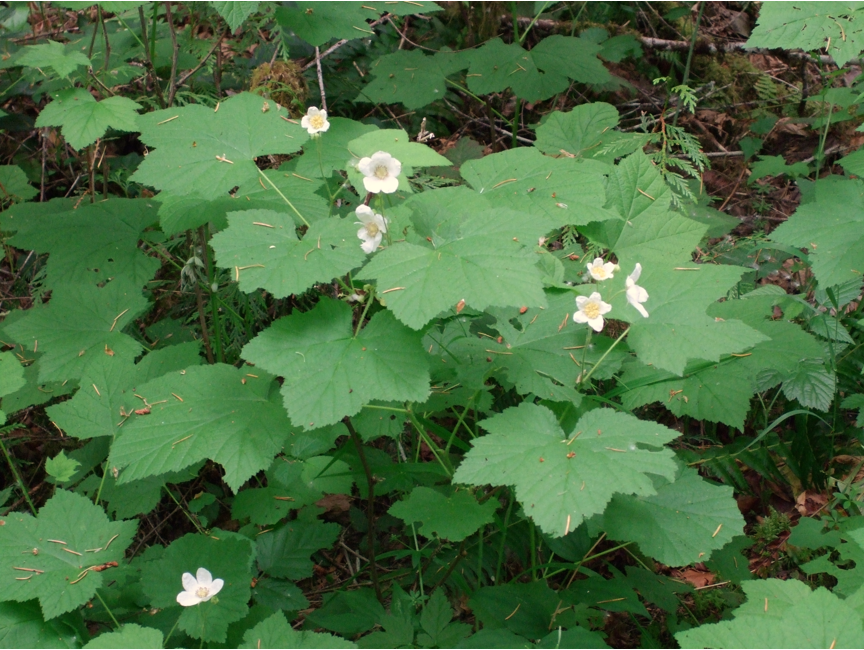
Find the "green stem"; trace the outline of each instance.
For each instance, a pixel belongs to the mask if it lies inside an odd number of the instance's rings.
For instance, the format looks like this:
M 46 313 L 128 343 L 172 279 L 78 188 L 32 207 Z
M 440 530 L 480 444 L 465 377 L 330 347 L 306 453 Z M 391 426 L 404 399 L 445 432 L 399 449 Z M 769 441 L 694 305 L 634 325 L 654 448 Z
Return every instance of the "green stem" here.
M 106 611 L 118 630 L 119 630 L 121 626 L 111 610 L 107 605 L 104 600 L 99 593 L 98 588 L 95 593 L 95 594 Z
M 101 501 L 101 494 L 104 486 L 108 471 L 107 462 L 103 468 L 103 475 L 100 482 L 99 488 L 98 488 L 95 500 L 95 504 L 99 505 Z
M 425 431 L 425 427 L 418 421 L 413 411 L 408 411 L 409 418 L 423 441 L 425 442 L 441 466 L 448 474 L 451 478 L 453 475 L 453 469 L 445 459 L 440 455 L 441 451 Z
M 542 13 L 550 3 L 545 1 L 540 9 L 535 15 L 522 35 L 518 41 L 520 45 L 524 42 L 528 34 L 535 24 L 539 18 Z
M 507 118 L 490 105 L 487 101 L 476 95 L 462 85 L 445 78 L 447 83 L 485 105 L 491 110 L 494 115 L 506 123 L 508 122 Z
M 518 145 L 518 133 L 521 110 L 521 100 L 517 95 L 515 98 L 515 111 L 512 123 L 512 136 L 511 147 L 515 149 Z
M 174 625 L 171 629 L 168 634 L 165 638 L 163 642 L 163 648 L 168 648 L 168 642 L 173 634 L 179 623 L 180 617 L 179 615 L 178 618 Z M 182 611 L 181 614 L 182 617 Z
M 375 293 L 375 289 L 373 286 L 369 291 L 366 298 L 366 303 L 363 310 L 362 314 L 357 323 L 354 334 L 354 338 L 358 337 L 363 324 L 363 323 L 370 308 L 372 303 L 374 302 Z
M 620 335 L 606 351 L 592 368 L 587 375 L 585 375 L 580 383 L 584 386 L 596 370 L 617 345 L 620 343 L 630 330 L 630 326 L 628 326 L 626 330 Z
M 516 2 L 510 2 L 511 11 L 511 15 L 513 34 L 513 39 L 515 43 L 519 43 L 521 44 L 524 39 L 524 34 L 522 38 L 519 37 L 518 24 L 518 15 Z
M 424 596 L 424 588 L 423 573 L 425 568 L 423 562 L 418 562 L 418 568 L 420 569 L 418 575 L 418 581 L 420 593 L 421 597 Z M 413 539 L 415 546 L 415 550 L 419 556 L 420 552 L 420 548 L 419 543 L 417 538 L 416 527 L 412 521 L 411 527 Z
M 293 204 L 266 175 L 261 170 L 256 167 L 256 171 L 264 178 L 284 201 L 307 227 L 310 227 L 310 224 L 303 216 Z
M 200 534 L 204 535 L 208 534 L 206 532 L 200 524 L 187 510 L 174 495 L 167 485 L 168 484 L 163 483 L 163 487 L 170 497 L 186 516 L 189 521 L 193 524 Z
M 537 570 L 536 553 L 536 528 L 533 521 L 529 521 L 529 533 L 530 555 L 530 575 L 532 581 L 536 581 L 537 577 L 536 568 Z
M 204 264 L 207 275 L 208 287 L 210 294 L 209 302 L 213 319 L 213 333 L 216 340 L 217 348 L 217 359 L 220 363 L 224 363 L 224 353 L 221 335 L 221 325 L 218 308 L 218 294 L 212 289 L 213 281 L 213 270 L 210 259 L 208 247 L 206 225 L 201 225 L 198 231 Z
M 37 513 L 36 509 L 30 497 L 27 489 L 21 478 L 11 457 L 7 450 L 2 438 L 0 438 L 0 446 L 18 486 L 30 508 L 34 517 Z
M 818 182 L 822 164 L 824 157 L 824 149 L 833 112 L 834 103 L 829 103 L 828 114 L 826 117 L 826 122 L 825 127 L 819 141 L 819 146 L 816 157 L 816 167 L 815 182 Z

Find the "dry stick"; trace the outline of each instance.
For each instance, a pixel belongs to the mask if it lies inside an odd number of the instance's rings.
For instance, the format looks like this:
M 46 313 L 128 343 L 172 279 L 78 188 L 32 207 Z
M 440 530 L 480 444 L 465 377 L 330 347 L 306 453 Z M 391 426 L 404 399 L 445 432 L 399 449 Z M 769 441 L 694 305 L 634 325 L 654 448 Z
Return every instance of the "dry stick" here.
M 742 170 L 732 190 L 720 207 L 718 209 L 721 213 L 723 210 L 732 198 L 737 190 L 747 170 L 746 164 L 742 169 Z
M 355 445 L 367 479 L 368 499 L 367 506 L 368 538 L 370 573 L 377 599 L 384 605 L 384 600 L 381 590 L 375 556 L 374 499 L 375 481 L 359 436 L 348 415 L 342 419 Z
M 110 44 L 107 32 L 105 25 L 103 13 L 101 8 L 98 4 L 97 7 L 98 15 L 104 38 L 105 44 L 105 60 L 104 65 L 103 72 L 107 70 L 109 66 L 110 50 Z
M 138 7 L 139 17 L 141 24 L 142 33 L 145 56 L 145 65 L 154 87 L 161 108 L 166 108 L 166 102 L 150 55 L 150 50 L 148 44 L 148 35 L 147 24 L 142 5 Z
M 182 86 L 186 80 L 200 70 L 210 57 L 221 45 L 225 35 L 224 32 L 222 33 L 217 41 L 200 62 L 192 69 L 180 77 L 176 84 L 176 88 Z M 173 95 L 169 98 L 173 101 Z
M 100 140 L 97 138 L 96 142 L 88 147 L 89 155 L 89 162 L 90 172 L 89 174 L 91 203 L 95 203 L 95 173 L 96 155 Z
M 48 131 L 48 127 L 42 128 L 42 150 L 40 191 L 40 202 L 44 202 L 45 200 L 46 165 L 47 157 Z
M 171 11 L 171 1 L 165 2 L 166 10 L 166 17 L 169 27 L 172 45 L 172 62 L 169 83 L 169 87 L 168 108 L 172 105 L 177 88 L 176 77 L 179 53 L 179 47 L 177 41 L 176 32 Z
M 317 68 L 317 74 L 321 98 L 322 111 L 327 112 L 326 94 L 323 79 L 323 75 L 320 50 L 317 45 L 315 48 L 315 60 Z

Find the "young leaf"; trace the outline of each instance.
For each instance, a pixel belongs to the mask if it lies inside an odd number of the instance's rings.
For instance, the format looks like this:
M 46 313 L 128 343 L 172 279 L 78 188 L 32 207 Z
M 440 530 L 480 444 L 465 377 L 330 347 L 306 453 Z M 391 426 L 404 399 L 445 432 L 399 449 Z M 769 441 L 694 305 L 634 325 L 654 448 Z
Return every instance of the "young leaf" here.
M 378 601 L 373 590 L 368 588 L 362 588 L 355 590 L 338 592 L 324 602 L 323 606 L 308 615 L 307 619 L 314 625 L 337 632 L 346 636 L 358 634 L 370 630 L 387 617 L 385 610 Z
M 121 131 L 137 131 L 137 111 L 143 107 L 127 97 L 118 96 L 109 97 L 98 102 L 86 89 L 76 88 L 52 94 L 52 102 L 41 111 L 36 121 L 36 127 L 59 126 L 63 136 L 72 147 L 79 150 L 91 145 L 104 135 L 109 128 Z
M 592 150 L 596 150 L 605 139 L 616 132 L 611 130 L 618 125 L 619 115 L 615 107 L 602 101 L 577 106 L 568 112 L 555 111 L 549 114 L 536 129 L 537 139 L 534 146 L 545 154 L 556 156 L 563 152 L 578 157 L 592 157 Z
M 403 103 L 408 110 L 418 109 L 444 97 L 447 89 L 446 78 L 452 74 L 468 66 L 468 59 L 454 52 L 439 52 L 433 55 L 427 55 L 418 50 L 401 50 L 381 57 L 372 64 L 370 72 L 375 76 L 360 92 L 356 101 L 370 101 L 374 103 Z
M 344 302 L 322 299 L 312 311 L 292 315 L 278 320 L 244 347 L 242 356 L 259 366 L 284 378 L 282 392 L 287 410 L 292 422 L 309 430 L 335 423 L 347 415 L 354 415 L 367 403 L 375 399 L 399 401 L 424 401 L 429 393 L 429 374 L 420 334 L 406 328 L 397 322 L 390 312 L 380 312 L 374 315 L 355 338 L 352 326 L 352 311 Z
M 704 625 L 674 634 L 682 648 L 738 648 L 743 647 L 784 648 L 814 648 L 841 647 L 856 648 L 864 645 L 864 632 L 860 616 L 846 603 L 823 587 L 811 591 L 808 585 L 796 580 L 750 580 L 741 585 L 749 599 L 734 612 L 734 620 Z
M 398 319 L 413 329 L 419 329 L 442 311 L 453 309 L 462 299 L 469 308 L 483 310 L 490 306 L 514 306 L 543 307 L 546 303 L 540 275 L 534 260 L 521 243 L 513 241 L 513 230 L 522 228 L 523 215 L 514 211 L 488 210 L 477 214 L 465 215 L 457 232 L 452 233 L 451 238 L 431 248 L 409 243 L 397 243 L 380 253 L 360 272 L 359 277 L 376 280 L 388 307 Z
M 695 562 L 708 560 L 714 550 L 721 548 L 735 536 L 742 533 L 744 521 L 733 495 L 732 487 L 713 484 L 702 479 L 696 471 L 687 468 L 674 481 L 657 488 L 657 494 L 650 496 L 634 496 L 614 495 L 603 516 L 604 525 L 611 538 L 622 541 L 635 541 L 643 552 L 663 563 L 672 566 L 682 566 Z
M 17 511 L 5 517 L 0 540 L 0 581 L 4 586 L 0 600 L 26 601 L 38 597 L 45 618 L 50 619 L 81 606 L 92 598 L 107 576 L 90 568 L 112 562 L 122 562 L 125 550 L 131 542 L 137 527 L 136 521 L 110 522 L 102 509 L 81 495 L 60 490 L 40 509 L 37 518 Z
M 90 66 L 91 62 L 82 52 L 72 50 L 67 53 L 67 47 L 56 41 L 49 40 L 43 44 L 27 46 L 20 51 L 14 64 L 39 68 L 52 68 L 59 77 L 65 78 L 80 66 Z
M 152 112 L 137 118 L 142 140 L 148 147 L 154 147 L 130 179 L 176 195 L 196 194 L 209 200 L 227 195 L 234 187 L 257 179 L 259 173 L 254 158 L 269 154 L 288 154 L 297 151 L 308 138 L 308 133 L 297 124 L 286 121 L 287 109 L 252 93 L 241 93 L 222 102 L 217 111 L 198 104 Z
M 18 203 L 30 200 L 38 194 L 37 190 L 29 184 L 27 177 L 21 168 L 16 165 L 0 165 L 0 191 L 2 191 L 2 196 L 0 200 Z
M 250 583 L 252 578 L 253 545 L 251 541 L 238 535 L 216 529 L 211 536 L 187 534 L 168 546 L 157 561 L 144 563 L 141 581 L 144 592 L 150 599 L 151 606 L 158 608 L 172 608 L 175 620 L 179 614 L 179 627 L 193 638 L 219 642 L 224 641 L 229 624 L 244 617 L 248 611 L 247 604 L 251 595 Z M 177 595 L 185 589 L 181 580 L 184 573 L 196 575 L 199 568 L 206 568 L 214 579 L 224 580 L 224 585 L 217 595 L 209 600 L 189 607 L 181 607 L 177 601 Z
M 525 402 L 481 423 L 490 434 L 476 440 L 453 478 L 453 482 L 474 485 L 512 485 L 527 514 L 550 536 L 559 537 L 576 528 L 585 518 L 602 511 L 614 493 L 650 496 L 657 492 L 648 474 L 663 476 L 672 481 L 675 471 L 672 452 L 661 446 L 677 437 L 678 433 L 656 423 L 641 421 L 632 416 L 607 409 L 592 410 L 580 418 L 571 436 L 565 436 L 550 409 Z
M 12 350 L 7 352 L 0 352 L 0 397 L 13 394 L 26 384 L 25 373 L 25 369 L 15 356 Z
M 251 15 L 257 11 L 259 2 L 255 1 L 247 1 L 243 2 L 231 1 L 212 0 L 210 3 L 219 14 L 228 24 L 231 31 L 235 32 L 246 20 Z
M 159 260 L 145 254 L 138 247 L 142 231 L 157 222 L 156 204 L 152 200 L 113 198 L 93 204 L 86 203 L 78 208 L 63 199 L 55 199 L 48 203 L 50 211 L 37 212 L 29 205 L 18 206 L 4 213 L 3 230 L 17 232 L 7 242 L 19 248 L 50 254 L 47 266 L 47 286 L 54 288 L 64 285 L 101 284 L 114 277 L 140 286 L 153 278 L 159 266 Z
M 184 468 L 206 458 L 222 464 L 225 471 L 224 481 L 236 492 L 249 477 L 270 465 L 272 459 L 281 449 L 289 432 L 285 420 L 285 411 L 280 403 L 271 376 L 259 371 L 253 374 L 222 364 L 189 368 L 182 372 L 172 373 L 137 387 L 137 392 L 151 408 L 150 412 L 135 416 L 123 427 L 112 448 L 109 462 L 122 470 L 119 484 Z
M 612 77 L 595 55 L 602 49 L 597 45 L 578 38 L 555 35 L 544 39 L 529 53 L 516 43 L 505 45 L 500 38 L 491 39 L 473 54 L 468 74 L 468 85 L 471 91 L 477 94 L 497 93 L 510 87 L 518 98 L 531 102 L 541 101 L 566 90 L 570 79 L 586 83 L 603 83 Z
M 310 631 L 297 631 L 293 629 L 282 612 L 277 612 L 245 633 L 241 648 L 257 649 L 262 648 L 357 648 L 356 644 L 329 634 Z
M 127 623 L 121 627 L 119 631 L 103 633 L 92 640 L 83 647 L 84 650 L 110 650 L 114 648 L 122 648 L 126 649 L 133 648 L 158 648 L 163 646 L 163 634 L 158 630 L 148 627 L 143 627 L 133 623 Z
M 256 545 L 256 554 L 259 570 L 273 577 L 298 580 L 311 576 L 314 566 L 310 556 L 318 550 L 330 547 L 338 537 L 340 528 L 337 524 L 323 522 L 317 519 L 308 520 L 298 519 L 287 523 L 277 530 L 258 535 Z
M 375 19 L 378 15 L 377 9 L 359 2 L 310 2 L 297 2 L 290 6 L 280 7 L 276 10 L 275 16 L 277 23 L 314 47 L 320 46 L 334 38 L 351 40 L 375 34 L 368 26 L 367 19 Z
M 215 252 L 217 265 L 234 270 L 242 291 L 249 293 L 261 287 L 278 298 L 301 293 L 317 282 L 326 282 L 343 275 L 362 264 L 366 257 L 357 238 L 357 225 L 350 219 L 329 218 L 314 222 L 301 240 L 297 239 L 295 222 L 289 213 L 267 210 L 249 210 L 242 212 L 233 212 L 228 215 L 229 227 L 213 237 L 211 243 Z
M 80 464 L 79 462 L 66 456 L 65 451 L 61 450 L 55 457 L 46 460 L 45 467 L 46 474 L 50 477 L 48 480 L 54 483 L 64 483 L 68 481 L 75 475 Z
M 423 523 L 417 531 L 425 537 L 435 536 L 455 542 L 462 541 L 486 524 L 491 523 L 494 519 L 494 514 L 500 505 L 494 498 L 480 505 L 472 494 L 466 490 L 450 491 L 446 495 L 437 490 L 425 487 L 416 487 L 407 498 L 393 505 L 388 512 L 409 524 L 419 521 Z
M 137 285 L 130 285 L 118 278 L 101 288 L 91 285 L 70 285 L 56 291 L 48 305 L 31 308 L 20 318 L 5 328 L 5 332 L 15 340 L 31 350 L 37 347 L 46 354 L 40 360 L 40 381 L 63 380 L 79 377 L 87 364 L 94 356 L 107 354 L 106 349 L 121 357 L 133 358 L 141 352 L 141 344 L 120 331 L 149 306 Z

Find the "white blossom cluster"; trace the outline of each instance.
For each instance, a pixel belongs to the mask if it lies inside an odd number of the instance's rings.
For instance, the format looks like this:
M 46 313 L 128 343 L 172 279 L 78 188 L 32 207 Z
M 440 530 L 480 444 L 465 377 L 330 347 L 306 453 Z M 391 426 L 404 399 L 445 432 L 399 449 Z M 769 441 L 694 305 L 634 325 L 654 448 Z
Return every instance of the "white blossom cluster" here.
M 600 293 L 595 291 L 589 297 L 581 296 L 576 297 L 577 310 L 574 314 L 573 319 L 575 323 L 587 323 L 594 331 L 599 332 L 603 329 L 604 323 L 603 316 L 611 311 L 612 306 L 602 300 Z M 634 307 L 642 316 L 647 318 L 649 314 L 642 304 L 646 302 L 649 297 L 647 291 L 642 287 L 636 284 L 641 274 L 642 269 L 641 264 L 637 262 L 633 272 L 625 279 L 626 296 L 628 303 Z M 586 265 L 592 278 L 599 282 L 612 279 L 620 267 L 610 262 L 604 262 L 602 258 L 597 257 Z

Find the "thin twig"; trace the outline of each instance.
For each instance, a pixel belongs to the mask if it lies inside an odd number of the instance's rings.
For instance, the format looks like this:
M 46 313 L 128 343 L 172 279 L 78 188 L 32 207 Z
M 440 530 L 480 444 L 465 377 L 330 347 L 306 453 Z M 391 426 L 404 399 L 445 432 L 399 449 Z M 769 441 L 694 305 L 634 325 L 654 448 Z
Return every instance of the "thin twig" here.
M 317 57 L 304 65 L 300 70 L 305 72 L 305 71 L 315 65 L 316 65 L 316 61 L 327 56 L 350 41 L 347 39 L 342 39 L 322 53 Z M 368 27 L 372 28 L 380 24 L 389 18 L 389 14 L 386 14 L 372 23 L 368 23 Z
M 142 5 L 138 7 L 139 17 L 141 24 L 143 43 L 143 48 L 145 56 L 145 67 L 146 67 L 158 99 L 161 108 L 166 108 L 165 98 L 157 76 L 155 70 L 148 45 L 148 35 L 147 24 Z
M 220 47 L 225 35 L 224 32 L 222 33 L 217 41 L 200 62 L 192 69 L 180 77 L 176 84 L 177 87 L 183 86 L 186 80 L 199 71 L 214 52 Z
M 169 26 L 169 30 L 172 44 L 172 62 L 169 83 L 169 94 L 167 103 L 168 107 L 172 106 L 177 89 L 177 80 L 176 76 L 179 54 L 179 47 L 177 42 L 176 31 L 173 21 L 173 16 L 171 12 L 171 1 L 165 2 L 166 12 L 166 20 Z
M 325 88 L 323 80 L 323 75 L 320 50 L 317 45 L 315 48 L 315 60 L 317 68 L 317 74 L 321 99 L 321 104 L 323 112 L 327 112 L 327 108 Z

